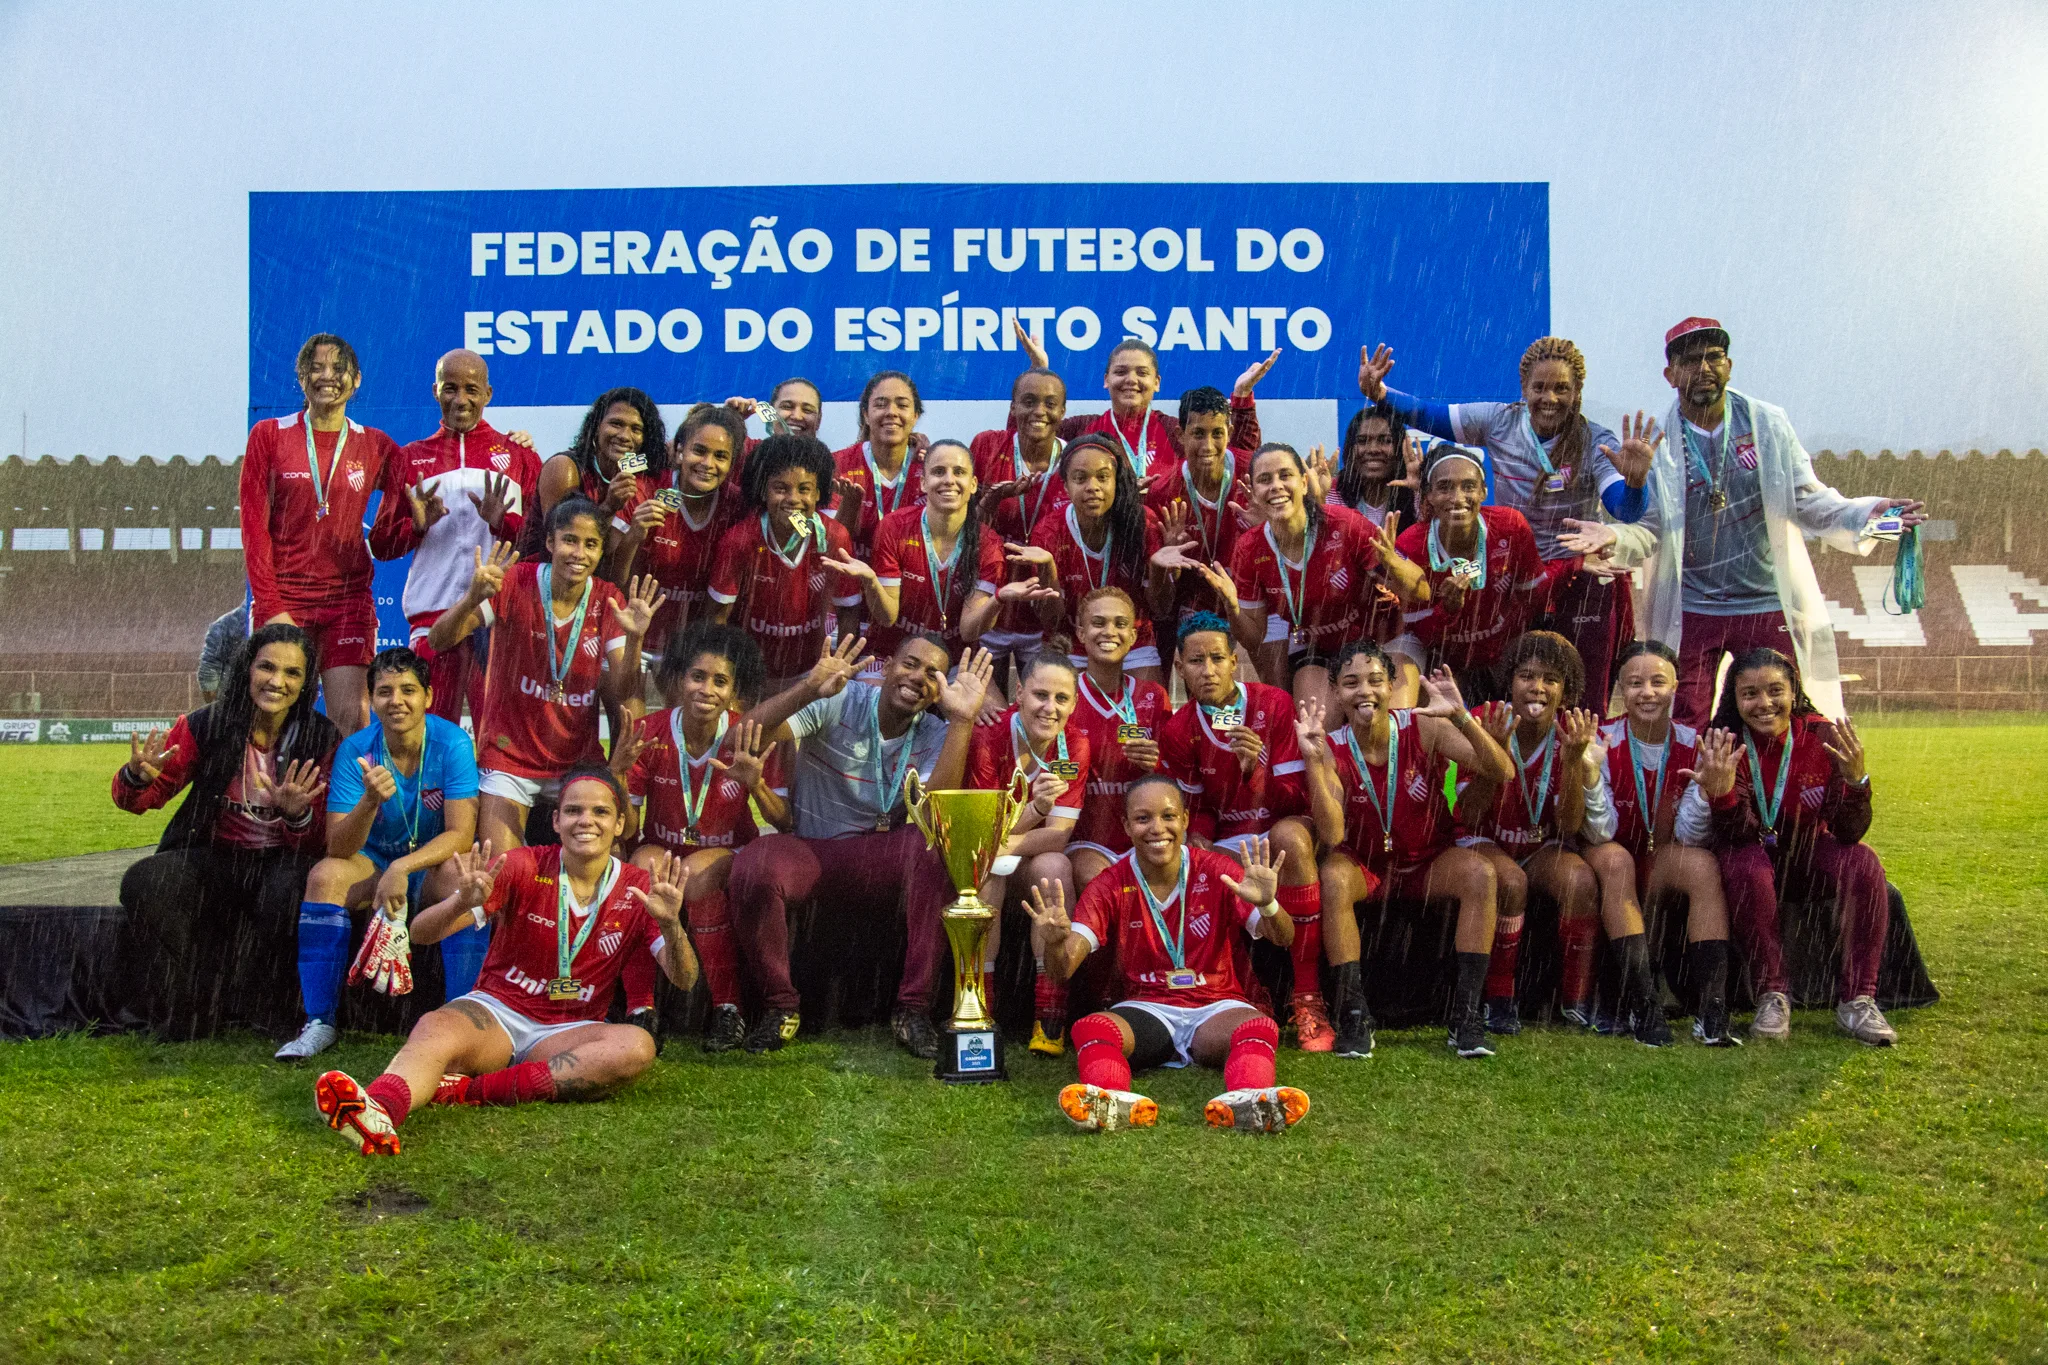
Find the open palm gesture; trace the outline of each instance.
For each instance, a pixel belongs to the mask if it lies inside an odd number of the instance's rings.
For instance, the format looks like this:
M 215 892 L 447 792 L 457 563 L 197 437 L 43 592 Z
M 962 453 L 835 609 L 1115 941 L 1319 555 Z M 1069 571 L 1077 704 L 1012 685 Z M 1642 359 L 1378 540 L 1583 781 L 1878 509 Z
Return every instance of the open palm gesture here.
M 154 782 L 160 775 L 164 764 L 178 751 L 175 745 L 165 747 L 166 731 L 152 728 L 146 735 L 131 734 L 131 755 L 128 766 L 130 773 L 144 785 Z
M 1389 346 L 1382 344 L 1376 347 L 1361 347 L 1358 380 L 1361 393 L 1370 401 L 1379 402 L 1386 396 L 1385 378 L 1394 366 L 1394 353 Z
M 1266 836 L 1259 835 L 1248 839 L 1238 847 L 1238 856 L 1245 869 L 1242 880 L 1235 880 L 1227 876 L 1221 878 L 1224 885 L 1247 904 L 1263 908 L 1276 900 L 1280 873 L 1286 858 L 1285 850 L 1274 853 Z
M 256 805 L 270 807 L 287 820 L 296 820 L 307 812 L 311 804 L 326 788 L 318 763 L 312 760 L 301 760 L 288 765 L 278 778 L 273 779 L 259 768 L 252 773 L 250 781 Z
M 765 765 L 765 749 L 763 729 L 759 722 L 742 720 L 733 733 L 732 759 L 728 762 L 721 762 L 715 753 L 709 759 L 711 766 L 740 784 L 745 789 L 751 791 L 762 782 Z

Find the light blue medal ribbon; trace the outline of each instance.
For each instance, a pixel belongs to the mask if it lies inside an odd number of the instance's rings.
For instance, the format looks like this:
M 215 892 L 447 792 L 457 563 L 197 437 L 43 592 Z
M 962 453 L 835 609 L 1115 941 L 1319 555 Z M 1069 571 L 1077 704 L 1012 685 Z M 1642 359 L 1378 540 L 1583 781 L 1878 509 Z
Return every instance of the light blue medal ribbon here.
M 1133 872 L 1159 938 L 1172 966 L 1177 971 L 1185 971 L 1185 952 L 1184 943 L 1188 914 L 1187 891 L 1191 861 L 1189 850 L 1183 845 L 1177 886 L 1173 895 L 1163 902 L 1154 896 L 1147 878 L 1134 852 L 1132 856 Z M 1180 906 L 1180 919 L 1176 935 L 1169 939 L 1164 914 L 1164 905 L 1178 899 Z
M 1545 487 L 1552 491 L 1558 490 L 1550 487 L 1550 481 L 1558 481 L 1558 472 L 1553 466 L 1544 442 L 1535 433 L 1527 402 L 1521 404 L 1520 423 L 1522 432 L 1532 449 L 1546 481 Z
M 1184 465 L 1183 480 L 1190 499 L 1194 504 L 1194 519 L 1203 544 L 1205 560 L 1215 561 L 1216 556 L 1215 545 L 1221 538 L 1225 508 L 1234 477 L 1234 460 L 1227 448 L 1223 460 L 1223 472 L 1218 493 L 1213 503 L 1204 499 L 1196 488 L 1192 471 Z M 1205 508 L 1216 514 L 1216 532 L 1212 540 L 1203 512 Z
M 1099 553 L 1103 566 L 1103 578 L 1099 584 L 1095 579 L 1091 564 L 1095 554 L 1088 549 L 1080 531 L 1074 506 L 1070 501 L 1065 511 L 1066 524 L 1071 537 L 1081 554 L 1085 578 L 1090 591 L 1107 585 L 1112 569 L 1113 533 L 1105 520 L 1103 550 Z
M 950 591 L 962 550 L 965 535 L 957 534 L 951 553 L 942 560 L 935 554 L 929 528 L 929 507 L 919 518 L 920 538 L 938 607 L 940 620 L 939 632 L 943 635 L 949 628 L 949 607 Z
M 407 838 L 406 851 L 410 853 L 419 847 L 419 831 L 424 783 L 430 753 L 431 729 L 423 731 L 421 753 L 415 777 L 411 815 L 406 827 Z M 390 762 L 383 729 L 380 724 L 377 740 L 377 766 L 385 767 L 400 785 L 399 798 L 403 793 L 403 777 Z M 400 816 L 404 819 L 404 810 L 401 803 Z
M 1270 520 L 1263 529 L 1266 540 L 1274 555 L 1277 573 L 1292 632 L 1291 643 L 1306 643 L 1308 630 L 1303 605 L 1306 589 L 1306 574 L 1314 550 L 1315 530 L 1312 520 L 1304 529 L 1303 549 L 1297 578 L 1291 588 L 1288 575 L 1288 560 L 1279 547 Z
M 1111 429 L 1129 459 L 1136 477 L 1140 480 L 1145 478 L 1149 470 L 1150 458 L 1147 439 L 1151 413 L 1149 402 L 1141 412 L 1138 427 L 1138 439 L 1136 449 L 1125 437 L 1112 409 L 1109 415 Z
M 827 535 L 824 516 L 816 514 L 791 513 L 792 535 L 780 547 L 775 546 L 769 512 L 761 513 L 761 526 L 763 542 L 776 550 L 779 557 L 793 567 L 801 562 L 807 550 L 807 542 L 814 540 L 821 554 L 827 549 Z
M 558 901 L 557 912 L 558 947 L 558 976 L 549 985 L 549 999 L 554 1000 L 575 999 L 581 991 L 580 982 L 572 975 L 573 963 L 590 937 L 599 919 L 601 907 L 611 893 L 620 875 L 622 863 L 613 856 L 588 907 L 579 907 L 574 897 L 565 863 L 559 866 L 557 872 Z M 585 912 L 583 925 L 571 942 L 569 927 L 572 912 L 579 909 Z
M 697 826 L 707 802 L 715 771 L 710 760 L 715 755 L 728 731 L 730 720 L 729 713 L 721 713 L 714 738 L 703 756 L 704 780 L 693 792 L 690 769 L 692 765 L 683 731 L 681 707 L 671 709 L 671 734 L 677 757 L 678 772 L 681 783 L 685 817 L 684 842 L 691 844 L 698 843 Z
M 1239 681 L 1231 701 L 1221 706 L 1213 706 L 1206 703 L 1197 703 L 1206 729 L 1212 718 L 1228 713 L 1236 717 L 1234 724 L 1243 725 L 1248 712 L 1248 693 L 1244 684 Z M 1210 728 L 1211 738 L 1215 738 L 1214 729 Z
M 547 635 L 552 686 L 550 701 L 560 704 L 566 699 L 567 691 L 566 679 L 573 668 L 593 587 L 593 580 L 586 580 L 569 624 L 569 633 L 566 648 L 558 645 L 552 593 L 552 563 L 540 565 L 537 578 Z
M 1029 779 L 1039 770 L 1050 768 L 1044 759 L 1031 748 L 1028 737 L 1023 731 L 1021 717 L 1013 711 L 1010 720 L 1015 772 Z M 1066 765 L 1068 761 L 1068 748 L 1065 730 L 1063 727 L 1056 739 L 1058 765 Z M 1066 778 L 1065 772 L 1054 769 L 1059 777 Z
M 1446 572 L 1462 580 L 1471 579 L 1465 584 L 1471 590 L 1482 590 L 1486 587 L 1487 569 L 1487 530 L 1484 518 L 1475 516 L 1475 545 L 1474 558 L 1469 560 L 1450 556 L 1443 546 L 1440 533 L 1441 519 L 1432 519 L 1428 530 L 1427 546 L 1431 569 L 1441 573 Z
M 1108 699 L 1085 673 L 1081 676 L 1081 684 L 1086 687 L 1105 703 L 1110 711 L 1126 724 L 1137 724 L 1134 701 L 1135 679 L 1126 676 L 1121 697 L 1115 700 Z
M 1055 470 L 1066 443 L 1055 437 L 1053 451 L 1046 470 L 1039 483 L 1036 499 L 1029 503 L 1024 525 L 1026 539 L 1035 526 L 1051 487 Z M 1021 436 L 1013 432 L 1012 448 L 1014 476 L 1017 481 L 1021 482 L 1034 475 L 1021 453 Z M 1021 493 L 1017 497 L 1021 505 L 1025 502 L 1025 495 Z
M 886 485 L 873 458 L 871 441 L 862 441 L 861 454 L 871 479 L 877 520 L 899 508 L 907 483 L 909 468 L 914 451 L 907 447 L 905 452 L 904 463 L 893 484 Z M 892 489 L 893 496 L 885 510 L 882 501 L 882 491 L 885 486 Z
M 1533 801 L 1528 788 L 1526 766 L 1520 751 L 1518 726 L 1510 731 L 1509 747 L 1511 756 L 1515 764 L 1518 787 L 1524 799 L 1525 811 L 1529 819 L 1528 829 L 1532 837 L 1540 839 L 1543 807 L 1549 796 L 1556 754 L 1556 728 L 1554 724 L 1547 733 L 1536 754 L 1532 754 L 1529 761 L 1533 761 L 1539 754 L 1544 758 L 1539 783 Z
M 1718 512 L 1727 506 L 1726 495 L 1708 461 L 1707 450 L 1702 448 L 1703 442 L 1710 448 L 1712 436 L 1700 436 L 1690 422 L 1683 422 L 1682 436 L 1689 462 L 1693 471 L 1706 488 L 1710 506 Z M 1733 404 L 1724 403 L 1721 469 L 1725 474 L 1726 456 L 1732 444 L 1733 434 Z
M 913 753 L 916 721 L 913 717 L 901 740 L 901 748 L 892 777 L 887 774 L 883 738 L 879 722 L 880 693 L 877 689 L 870 721 L 871 739 L 873 746 L 873 763 L 879 806 L 875 830 L 886 833 L 894 806 L 902 790 Z
M 1360 777 L 1360 783 L 1381 818 L 1383 830 L 1383 852 L 1391 854 L 1393 850 L 1392 830 L 1397 788 L 1397 764 L 1399 725 L 1393 716 L 1388 715 L 1389 729 L 1386 762 L 1384 801 L 1375 788 L 1354 727 L 1347 724 L 1344 728 L 1344 736 Z
M 1783 739 L 1783 750 L 1774 787 L 1768 800 L 1764 791 L 1759 756 L 1752 732 L 1745 725 L 1744 736 L 1751 768 L 1753 795 L 1763 826 L 1763 841 L 1766 846 L 1774 848 L 1777 842 L 1776 826 L 1788 783 L 1794 736 L 1789 728 Z
M 1659 750 L 1660 754 L 1654 798 L 1647 792 L 1641 755 L 1643 747 L 1630 728 L 1628 732 L 1631 765 L 1638 802 L 1648 837 L 1646 855 L 1655 856 L 1655 830 L 1669 769 L 1671 742 L 1668 733 Z
M 349 432 L 349 424 L 345 418 L 337 435 L 334 454 L 324 477 L 320 469 L 310 409 L 304 412 L 304 420 L 307 461 L 310 479 L 317 504 L 316 517 L 323 519 L 329 514 L 329 490 L 334 474 L 339 471 Z

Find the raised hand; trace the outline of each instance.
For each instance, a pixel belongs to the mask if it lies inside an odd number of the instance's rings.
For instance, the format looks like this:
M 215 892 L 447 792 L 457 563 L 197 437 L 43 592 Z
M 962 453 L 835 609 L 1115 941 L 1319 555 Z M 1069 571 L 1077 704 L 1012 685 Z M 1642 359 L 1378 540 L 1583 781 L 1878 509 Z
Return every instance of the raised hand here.
M 1452 671 L 1440 665 L 1430 673 L 1423 683 L 1423 691 L 1428 700 L 1426 705 L 1418 708 L 1417 715 L 1440 719 L 1452 719 L 1466 709 L 1460 690 Z
M 1584 708 L 1573 708 L 1559 712 L 1556 721 L 1564 757 L 1574 759 L 1584 754 L 1598 736 L 1599 721 L 1592 711 Z
M 715 753 L 709 759 L 711 766 L 740 784 L 748 792 L 760 784 L 764 776 L 765 758 L 762 725 L 753 721 L 742 721 L 733 732 L 732 758 L 730 762 L 721 762 Z
M 406 492 L 416 533 L 423 534 L 446 515 L 446 509 L 441 499 L 438 489 L 426 489 L 424 485 L 415 485 L 407 488 Z
M 1690 769 L 1679 769 L 1672 774 L 1677 779 L 1694 781 L 1708 798 L 1719 798 L 1733 790 L 1736 782 L 1739 750 L 1734 733 L 1721 729 L 1712 729 L 1701 733 L 1695 753 L 1695 766 Z
M 1160 767 L 1161 757 L 1157 740 L 1152 738 L 1119 741 L 1119 746 L 1126 762 L 1146 773 L 1155 771 Z
M 453 859 L 459 881 L 457 894 L 464 909 L 473 909 L 487 905 L 494 889 L 495 879 L 508 854 L 500 854 L 493 858 L 493 844 L 487 839 L 464 852 L 456 854 Z
M 1030 783 L 1030 804 L 1041 820 L 1049 818 L 1070 784 L 1047 768 L 1041 768 Z
M 146 736 L 131 733 L 131 756 L 126 766 L 132 778 L 136 779 L 139 785 L 148 785 L 157 779 L 169 758 L 177 752 L 177 746 L 165 746 L 163 742 L 167 733 L 161 729 L 151 729 Z
M 608 761 L 609 768 L 622 782 L 634 766 L 647 741 L 643 727 L 635 722 L 615 732 Z
M 1400 527 L 1400 512 L 1390 510 L 1376 532 L 1373 546 L 1375 554 L 1383 566 L 1391 567 L 1406 558 L 1396 548 Z
M 251 778 L 255 805 L 270 807 L 286 820 L 296 820 L 306 813 L 312 801 L 326 789 L 326 782 L 321 778 L 319 765 L 311 760 L 300 760 L 289 765 L 277 780 L 273 780 L 259 768 L 253 771 Z
M 1422 489 L 1421 473 L 1425 462 L 1425 453 L 1422 441 L 1413 431 L 1407 433 L 1402 454 L 1404 472 L 1401 478 L 1389 478 L 1388 488 L 1408 488 L 1420 496 Z
M 1861 785 L 1867 774 L 1864 748 L 1851 721 L 1846 716 L 1833 723 L 1833 742 L 1823 739 L 1823 746 L 1833 759 L 1838 772 L 1846 782 L 1852 785 Z
M 807 676 L 807 684 L 820 699 L 836 695 L 859 672 L 862 658 L 866 650 L 866 639 L 859 636 L 844 636 L 835 643 L 828 640 L 819 659 Z
M 1188 505 L 1184 499 L 1175 499 L 1168 504 L 1161 517 L 1162 542 L 1175 543 L 1185 540 L 1190 522 Z
M 1005 561 L 1011 564 L 1031 564 L 1034 569 L 1053 566 L 1055 562 L 1053 555 L 1048 549 L 1034 545 L 1004 542 Z
M 469 593 L 473 600 L 480 603 L 495 597 L 502 589 L 507 573 L 519 561 L 520 555 L 508 545 L 494 542 L 489 548 L 479 546 L 473 549 L 474 567 Z
M 994 658 L 987 651 L 971 647 L 963 653 L 960 664 L 952 676 L 940 688 L 939 709 L 948 721 L 956 723 L 972 723 L 979 714 L 994 675 Z
M 753 416 L 759 409 L 759 405 L 756 400 L 745 397 L 730 397 L 723 402 L 723 407 L 735 413 L 744 418 Z
M 1559 544 L 1573 554 L 1585 556 L 1599 555 L 1616 543 L 1617 535 L 1614 527 L 1605 523 L 1565 518 L 1560 523 L 1567 530 L 1558 537 Z
M 1358 380 L 1361 393 L 1370 401 L 1379 402 L 1384 398 L 1386 390 L 1385 378 L 1394 366 L 1394 354 L 1389 346 L 1381 344 L 1377 348 L 1362 346 L 1360 353 L 1360 364 Z
M 398 788 L 396 777 L 383 765 L 373 765 L 367 757 L 359 756 L 355 760 L 361 772 L 365 797 L 370 805 L 378 805 L 396 795 Z
M 1264 742 L 1257 732 L 1241 723 L 1225 731 L 1230 737 L 1230 749 L 1237 756 L 1241 771 L 1248 776 L 1257 765 L 1264 752 Z
M 634 509 L 630 522 L 632 529 L 644 537 L 663 525 L 669 513 L 667 508 L 658 500 L 650 498 L 640 502 Z
M 1190 570 L 1201 571 L 1205 566 L 1195 553 L 1201 548 L 1198 542 L 1190 540 L 1177 543 L 1166 543 L 1150 557 L 1150 564 L 1172 573 Z
M 1336 473 L 1322 445 L 1314 445 L 1310 450 L 1306 464 L 1307 499 L 1311 504 L 1324 503 L 1335 481 Z
M 981 498 L 984 509 L 990 508 L 1003 501 L 1030 494 L 1047 478 L 1046 472 L 1028 474 L 1021 478 L 991 484 L 982 489 Z
M 1234 396 L 1247 397 L 1251 395 L 1257 383 L 1268 373 L 1282 353 L 1282 349 L 1277 347 L 1261 361 L 1255 362 L 1236 378 L 1232 392 Z
M 1651 468 L 1656 444 L 1663 438 L 1655 420 L 1639 410 L 1632 419 L 1624 414 L 1621 426 L 1622 443 L 1619 451 L 1609 451 L 1610 462 L 1631 486 L 1640 486 Z
M 1326 736 L 1326 708 L 1322 699 L 1312 697 L 1298 701 L 1295 726 L 1298 748 L 1303 755 L 1312 756 L 1327 753 Z
M 1056 941 L 1071 929 L 1071 924 L 1064 900 L 1064 887 L 1057 879 L 1044 878 L 1031 888 L 1025 902 L 1025 910 L 1034 928 L 1044 928 L 1047 942 Z
M 1515 721 L 1512 708 L 1504 701 L 1488 701 L 1475 714 L 1492 739 L 1505 750 Z
M 1913 499 L 1887 499 L 1881 506 L 1880 511 L 1894 513 L 1900 517 L 1903 525 L 1910 527 L 1922 524 L 1929 520 L 1928 510 L 1923 502 Z
M 511 481 L 507 476 L 487 474 L 485 478 L 485 493 L 481 499 L 474 492 L 466 495 L 479 515 L 495 534 L 499 532 L 505 515 L 509 510 Z
M 1237 599 L 1237 585 L 1226 567 L 1219 560 L 1208 564 L 1196 562 L 1189 566 L 1202 577 L 1206 584 L 1227 603 L 1235 603 Z
M 658 850 L 647 869 L 650 880 L 650 887 L 644 892 L 638 887 L 627 887 L 627 896 L 640 902 L 663 930 L 665 935 L 680 931 L 679 921 L 690 876 L 684 861 L 666 850 Z
M 826 562 L 847 578 L 853 579 L 864 585 L 879 584 L 879 577 L 871 565 L 853 557 L 850 549 L 835 549 L 825 555 Z
M 644 638 L 661 600 L 661 587 L 654 575 L 636 575 L 631 581 L 624 602 L 614 610 L 614 618 L 624 634 L 635 642 Z
M 1043 601 L 1059 601 L 1064 599 L 1061 591 L 1034 577 L 1002 584 L 995 596 L 1004 603 L 1033 603 Z
M 1267 836 L 1259 835 L 1246 840 L 1238 849 L 1238 857 L 1246 872 L 1241 881 L 1225 876 L 1221 878 L 1223 884 L 1245 903 L 1262 908 L 1274 904 L 1277 899 L 1278 878 L 1286 857 L 1285 850 L 1273 854 Z
M 1021 348 L 1026 353 L 1032 368 L 1048 368 L 1048 358 L 1046 350 L 1033 336 L 1022 320 L 1013 318 L 1013 329 Z

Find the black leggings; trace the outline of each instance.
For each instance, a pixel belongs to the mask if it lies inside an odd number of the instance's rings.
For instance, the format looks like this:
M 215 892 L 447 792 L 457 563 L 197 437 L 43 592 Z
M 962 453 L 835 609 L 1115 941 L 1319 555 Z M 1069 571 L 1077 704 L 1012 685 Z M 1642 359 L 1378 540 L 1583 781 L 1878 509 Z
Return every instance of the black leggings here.
M 1128 1061 L 1134 1071 L 1156 1068 L 1175 1060 L 1177 1055 L 1171 1033 L 1156 1015 L 1142 1009 L 1113 1007 L 1109 1012 L 1122 1019 L 1132 1031 L 1134 1046 Z
M 307 875 L 317 856 L 292 852 L 248 853 L 211 845 L 154 854 L 133 865 L 123 877 L 120 896 L 126 915 L 115 976 L 116 997 L 131 1020 L 172 1041 L 207 1037 L 232 1024 L 274 1033 L 292 1031 L 298 1022 L 297 919 Z

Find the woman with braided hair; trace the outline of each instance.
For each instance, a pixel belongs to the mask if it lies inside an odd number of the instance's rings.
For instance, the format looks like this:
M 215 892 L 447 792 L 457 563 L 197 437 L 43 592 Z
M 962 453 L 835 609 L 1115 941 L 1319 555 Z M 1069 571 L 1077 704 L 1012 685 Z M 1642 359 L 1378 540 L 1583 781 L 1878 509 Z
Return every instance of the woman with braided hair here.
M 667 482 L 670 456 L 664 420 L 653 400 L 638 388 L 620 387 L 601 394 L 588 410 L 572 447 L 549 458 L 543 466 L 538 488 L 540 514 L 527 519 L 519 547 L 522 557 L 530 561 L 544 555 L 549 513 L 563 498 L 579 495 L 599 505 L 612 532 L 623 534 L 635 525 L 645 534 L 664 519 L 665 509 L 652 501 L 658 488 Z M 630 566 L 616 562 L 616 545 L 605 566 L 605 577 L 616 583 L 624 583 Z
M 1362 394 L 1376 404 L 1386 401 L 1404 422 L 1444 439 L 1482 448 L 1487 458 L 1491 502 L 1521 512 L 1530 525 L 1547 572 L 1551 623 L 1576 647 L 1586 670 L 1586 698 L 1598 717 L 1605 719 L 1617 653 L 1634 635 L 1632 603 L 1625 580 L 1603 576 L 1558 541 L 1568 521 L 1599 521 L 1603 511 L 1616 521 L 1636 522 L 1648 509 L 1646 483 L 1659 432 L 1654 421 L 1639 411 L 1618 434 L 1588 420 L 1580 410 L 1587 367 L 1580 349 L 1563 337 L 1542 337 L 1525 349 L 1519 368 L 1522 398 L 1516 403 L 1476 402 L 1447 403 L 1420 399 L 1389 388 L 1384 381 L 1395 362 L 1391 347 L 1361 347 L 1359 379 Z

